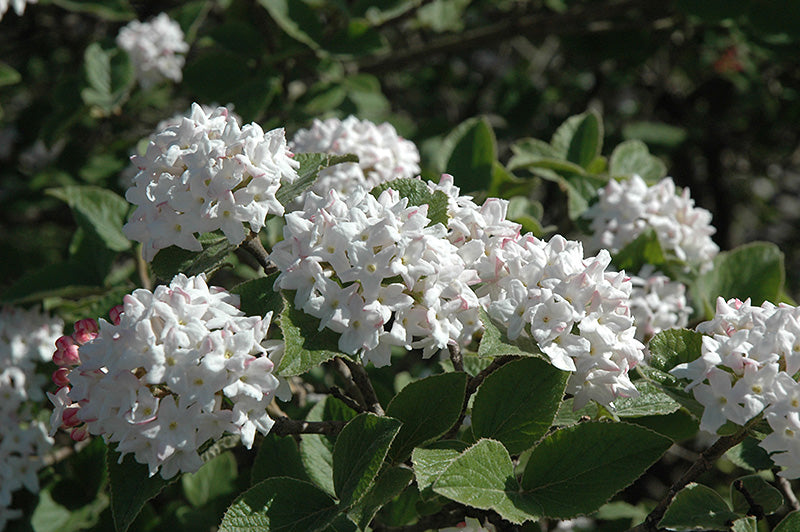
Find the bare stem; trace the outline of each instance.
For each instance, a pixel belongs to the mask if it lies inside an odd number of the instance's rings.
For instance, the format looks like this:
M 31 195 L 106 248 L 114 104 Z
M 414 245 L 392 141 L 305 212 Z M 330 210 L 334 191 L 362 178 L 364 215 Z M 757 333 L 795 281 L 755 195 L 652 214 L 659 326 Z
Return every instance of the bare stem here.
M 347 358 L 342 358 L 349 370 L 356 385 L 362 393 L 367 410 L 381 416 L 384 415 L 384 411 L 378 399 L 374 389 L 364 367 L 359 363 Z
M 775 482 L 784 496 L 786 502 L 792 511 L 800 510 L 800 504 L 793 490 L 790 482 L 785 478 L 777 475 L 775 471 Z
M 464 371 L 463 363 L 463 359 L 460 348 L 459 344 L 448 344 L 448 349 L 451 361 L 452 361 L 455 371 L 460 372 Z
M 263 268 L 268 275 L 276 270 L 274 265 L 270 262 L 268 253 L 264 247 L 257 233 L 251 231 L 245 239 L 241 246 L 245 250 L 250 253 Z
M 310 421 L 294 420 L 286 417 L 275 418 L 275 423 L 269 433 L 281 436 L 296 434 L 320 434 L 333 436 L 338 434 L 347 422 L 341 421 L 324 421 L 314 422 Z
M 332 360 L 333 368 L 344 378 L 345 393 L 359 405 L 358 411 L 361 412 L 367 410 L 365 399 L 360 389 L 356 384 L 351 371 L 347 365 L 341 357 L 337 357 Z
M 364 407 L 355 400 L 349 396 L 344 394 L 338 387 L 334 386 L 329 389 L 331 395 L 337 399 L 343 402 L 345 405 L 359 413 L 363 412 L 365 411 Z

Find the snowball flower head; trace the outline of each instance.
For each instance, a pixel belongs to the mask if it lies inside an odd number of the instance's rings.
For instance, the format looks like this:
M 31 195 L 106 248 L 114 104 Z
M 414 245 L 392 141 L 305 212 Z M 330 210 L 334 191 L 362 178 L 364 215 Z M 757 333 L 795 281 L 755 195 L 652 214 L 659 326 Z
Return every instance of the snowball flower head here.
M 352 115 L 344 120 L 336 118 L 324 120 L 315 119 L 310 129 L 302 129 L 297 132 L 291 142 L 291 150 L 297 153 L 320 152 L 334 154 L 356 154 L 359 158 L 359 163 L 344 163 L 332 166 L 322 170 L 312 190 L 319 195 L 324 196 L 328 190 L 335 190 L 342 196 L 350 195 L 358 186 L 370 189 L 381 183 L 395 179 L 416 176 L 420 170 L 419 164 L 420 158 L 417 148 L 411 141 L 399 137 L 394 127 L 390 123 L 375 124 L 367 120 L 360 120 Z
M 274 246 L 271 258 L 281 272 L 275 284 L 276 289 L 295 290 L 294 306 L 320 319 L 319 329 L 327 327 L 340 335 L 338 346 L 341 351 L 362 357 L 378 366 L 389 365 L 392 345 L 408 349 L 421 348 L 424 356 L 429 357 L 450 345 L 466 345 L 480 326 L 478 299 L 468 285 L 478 281 L 474 271 L 467 267 L 457 248 L 447 240 L 445 227 L 441 224 L 430 225 L 427 205 L 413 206 L 395 190 L 388 187 L 377 198 L 362 189 L 344 198 L 332 190 L 324 197 L 309 192 L 303 210 L 287 214 L 283 240 Z
M 283 215 L 284 209 L 275 196 L 283 180 L 289 182 L 297 177 L 298 164 L 288 151 L 283 128 L 264 132 L 255 122 L 241 127 L 235 117 L 224 106 L 207 113 L 199 104 L 193 104 L 190 116 L 156 134 L 149 144 L 145 155 L 132 157 L 132 163 L 140 169 L 125 198 L 137 207 L 123 230 L 127 237 L 143 243 L 144 260 L 150 261 L 159 249 L 174 245 L 193 251 L 203 250 L 195 234 L 221 230 L 230 242 L 238 245 L 244 240 L 246 233 L 244 223 L 248 224 L 250 230 L 257 232 L 264 226 L 267 214 Z
M 43 467 L 45 455 L 52 447 L 53 441 L 47 434 L 44 424 L 35 419 L 36 404 L 44 398 L 43 388 L 47 381 L 44 377 L 36 373 L 36 364 L 46 360 L 52 352 L 52 345 L 62 332 L 64 322 L 33 309 L 27 310 L 11 307 L 3 307 L 0 311 L 0 425 L 4 428 L 0 433 L 0 515 L 7 514 L 11 519 L 17 513 L 9 509 L 13 492 L 23 488 L 35 493 L 39 490 L 37 471 Z
M 614 398 L 636 396 L 638 392 L 628 376 L 628 371 L 643 360 L 644 345 L 635 338 L 635 328 L 629 310 L 631 283 L 624 274 L 608 271 L 611 256 L 603 249 L 595 256 L 585 257 L 581 243 L 567 240 L 558 234 L 547 242 L 527 234 L 513 238 L 498 236 L 488 239 L 484 252 L 494 267 L 481 270 L 481 284 L 478 294 L 490 317 L 506 326 L 509 339 L 513 340 L 521 336 L 532 338 L 555 367 L 572 372 L 565 391 L 575 396 L 575 408 L 579 409 L 591 400 L 612 408 Z
M 704 334 L 700 357 L 693 361 L 677 365 L 671 372 L 675 376 L 690 381 L 686 387 L 704 407 L 700 428 L 714 433 L 724 424 L 729 421 L 741 426 L 762 413 L 773 431 L 759 445 L 768 451 L 772 460 L 785 469 L 779 474 L 789 478 L 800 478 L 800 386 L 793 377 L 800 371 L 800 308 L 784 304 L 777 305 L 767 302 L 754 307 L 749 300 L 732 299 L 727 301 L 719 297 L 714 319 L 697 325 L 697 330 Z
M 629 179 L 622 181 L 610 180 L 606 186 L 598 191 L 598 201 L 585 212 L 584 216 L 589 220 L 593 234 L 586 245 L 589 250 L 607 249 L 612 253 L 616 253 L 632 242 L 648 229 L 653 229 L 663 250 L 701 271 L 707 270 L 720 248 L 710 238 L 717 231 L 711 224 L 711 213 L 705 209 L 695 206 L 688 187 L 678 194 L 673 179 L 666 177 L 651 187 L 637 174 Z
M 11 6 L 19 17 L 24 13 L 26 5 L 29 3 L 37 3 L 37 0 L 0 0 L 0 21 L 8 10 Z
M 653 265 L 647 265 L 636 275 L 631 277 L 631 282 L 633 286 L 629 307 L 636 326 L 636 338 L 644 343 L 660 331 L 672 328 L 681 328 L 687 325 L 691 311 L 686 298 L 686 288 L 684 284 L 672 280 L 665 275 L 654 271 Z
M 148 22 L 133 21 L 119 30 L 116 40 L 117 45 L 128 53 L 135 70 L 137 79 L 143 88 L 148 88 L 165 79 L 180 82 L 182 78 L 182 70 L 185 60 L 183 54 L 189 51 L 189 45 L 185 42 L 183 33 L 178 23 L 170 18 L 166 13 L 162 13 Z
M 203 464 L 198 451 L 208 440 L 216 440 L 226 432 L 239 435 L 247 448 L 252 446 L 256 430 L 267 434 L 273 423 L 265 411 L 278 386 L 270 356 L 281 356 L 282 343 L 266 340 L 272 313 L 262 318 L 245 316 L 237 307 L 238 297 L 220 288 L 207 286 L 203 276 L 187 277 L 180 274 L 168 286 L 160 285 L 152 292 L 140 288 L 125 297 L 122 309 L 115 312 L 116 324 L 100 320 L 95 337 L 79 347 L 79 358 L 68 373 L 66 385 L 50 396 L 55 408 L 51 423 L 53 433 L 60 427 L 73 428 L 73 438 L 80 439 L 85 432 L 102 436 L 106 442 L 116 443 L 121 457 L 131 452 L 137 461 L 148 465 L 151 476 L 160 469 L 162 477 L 168 478 L 179 472 L 194 472 Z

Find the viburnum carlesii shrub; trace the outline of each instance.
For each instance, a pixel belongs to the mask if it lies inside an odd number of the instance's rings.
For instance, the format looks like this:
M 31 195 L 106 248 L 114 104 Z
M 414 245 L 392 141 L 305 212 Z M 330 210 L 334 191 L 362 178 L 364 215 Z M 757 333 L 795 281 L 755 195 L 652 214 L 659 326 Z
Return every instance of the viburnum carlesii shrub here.
M 451 344 L 466 345 L 480 326 L 478 299 L 468 285 L 478 281 L 475 271 L 467 267 L 457 248 L 447 238 L 445 227 L 440 223 L 429 225 L 428 205 L 413 206 L 394 189 L 388 187 L 376 198 L 362 188 L 344 198 L 332 190 L 324 197 L 311 193 L 307 195 L 303 209 L 287 214 L 283 240 L 275 245 L 270 258 L 281 270 L 274 287 L 296 291 L 293 304 L 307 313 L 320 319 L 320 329 L 326 327 L 340 334 L 338 345 L 341 351 L 362 357 L 378 366 L 390 364 L 391 346 L 402 346 L 407 349 L 421 348 L 426 358 Z
M 117 45 L 128 53 L 135 70 L 137 80 L 142 87 L 148 88 L 165 79 L 180 82 L 182 78 L 182 70 L 185 60 L 184 55 L 189 49 L 189 45 L 185 42 L 183 32 L 177 22 L 172 20 L 166 13 L 162 13 L 148 22 L 134 21 L 121 28 L 116 38 Z
M 47 378 L 35 372 L 37 364 L 47 360 L 52 351 L 52 345 L 63 331 L 63 322 L 33 309 L 27 310 L 11 307 L 3 307 L 0 311 L 0 424 L 3 428 L 0 432 L 0 531 L 4 528 L 6 521 L 20 516 L 21 512 L 9 508 L 13 492 L 23 488 L 35 493 L 39 490 L 37 472 L 43 467 L 45 455 L 52 447 L 53 441 L 48 435 L 44 424 L 35 419 L 39 403 L 44 397 L 44 388 L 47 383 Z
M 11 6 L 19 17 L 24 13 L 27 3 L 37 3 L 38 0 L 0 0 L 0 21 L 8 10 Z
M 198 451 L 206 441 L 218 439 L 225 433 L 239 434 L 246 447 L 252 447 L 256 430 L 266 434 L 274 423 L 265 411 L 280 383 L 272 373 L 273 365 L 270 355 L 281 356 L 283 342 L 266 340 L 272 313 L 262 318 L 245 316 L 237 307 L 238 297 L 220 288 L 207 286 L 203 276 L 187 277 L 179 273 L 168 286 L 160 285 L 152 292 L 140 288 L 125 297 L 122 307 L 112 310 L 113 324 L 101 319 L 95 333 L 89 328 L 87 341 L 64 357 L 63 368 L 70 368 L 59 383 L 63 386 L 50 398 L 55 407 L 50 426 L 53 433 L 60 427 L 73 427 L 73 438 L 80 439 L 80 431 L 102 436 L 106 442 L 115 443 L 122 456 L 132 452 L 137 461 L 148 465 L 151 476 L 161 467 L 161 477 L 169 478 L 178 472 L 196 471 L 202 464 Z M 79 337 L 63 344 L 81 343 Z
M 566 391 L 574 395 L 575 409 L 580 408 L 592 400 L 609 407 L 615 398 L 637 396 L 638 392 L 628 376 L 628 371 L 643 360 L 644 345 L 634 337 L 636 332 L 629 309 L 632 284 L 625 274 L 609 272 L 610 254 L 602 249 L 596 256 L 584 257 L 582 244 L 556 235 L 547 242 L 527 234 L 514 238 L 494 237 L 485 248 L 495 265 L 491 272 L 484 272 L 479 292 L 490 316 L 508 327 L 507 335 L 512 341 L 524 335 L 533 338 L 555 367 L 571 372 Z
M 701 356 L 692 362 L 679 364 L 670 372 L 677 377 L 691 380 L 685 389 L 693 391 L 694 398 L 705 407 L 700 424 L 701 429 L 714 433 L 728 421 L 742 426 L 761 413 L 773 430 L 760 444 L 770 455 L 773 462 L 785 468 L 780 474 L 789 478 L 800 478 L 800 384 L 793 378 L 800 370 L 800 308 L 784 304 L 776 305 L 766 302 L 759 306 L 752 306 L 749 299 L 744 301 L 718 298 L 714 319 L 697 325 L 697 330 L 705 334 L 702 340 Z
M 593 234 L 587 243 L 587 249 L 594 252 L 600 249 L 608 249 L 612 254 L 619 251 L 649 229 L 654 231 L 663 250 L 701 271 L 707 270 L 720 248 L 710 238 L 717 231 L 711 224 L 711 212 L 696 206 L 687 187 L 679 194 L 672 179 L 668 176 L 650 187 L 638 174 L 622 181 L 610 180 L 606 186 L 598 191 L 598 201 L 583 214 L 590 222 Z
M 637 275 L 631 276 L 632 289 L 629 306 L 636 328 L 636 338 L 644 342 L 660 331 L 672 328 L 681 328 L 687 325 L 691 311 L 686 298 L 686 286 L 681 283 L 672 280 L 664 274 L 655 271 L 653 265 L 645 265 Z
M 284 208 L 274 195 L 284 181 L 291 182 L 296 178 L 298 165 L 288 150 L 283 128 L 265 132 L 255 122 L 241 127 L 236 119 L 224 106 L 207 113 L 199 104 L 193 104 L 190 116 L 156 134 L 149 144 L 145 156 L 133 156 L 132 162 L 140 169 L 126 195 L 126 199 L 137 207 L 123 230 L 129 238 L 143 243 L 143 257 L 150 262 L 159 249 L 174 245 L 193 251 L 203 250 L 195 234 L 221 229 L 231 243 L 240 244 L 246 236 L 245 224 L 256 233 L 264 226 L 267 214 L 283 215 Z
M 312 190 L 319 195 L 324 195 L 329 190 L 335 190 L 342 196 L 352 194 L 358 186 L 370 189 L 379 184 L 393 179 L 415 177 L 420 171 L 419 163 L 420 157 L 417 148 L 411 141 L 401 138 L 391 124 L 385 123 L 378 125 L 366 120 L 360 120 L 352 115 L 344 120 L 336 118 L 324 120 L 315 119 L 310 129 L 301 129 L 294 136 L 290 145 L 293 152 L 300 153 L 320 152 L 334 154 L 356 154 L 359 158 L 359 163 L 341 163 L 322 170 Z

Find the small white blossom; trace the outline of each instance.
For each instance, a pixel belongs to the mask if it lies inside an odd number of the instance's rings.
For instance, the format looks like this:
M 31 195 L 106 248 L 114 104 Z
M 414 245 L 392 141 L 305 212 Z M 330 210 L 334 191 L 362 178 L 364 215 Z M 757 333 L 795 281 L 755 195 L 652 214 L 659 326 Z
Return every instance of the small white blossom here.
M 83 422 L 89 433 L 102 436 L 106 442 L 116 443 L 121 456 L 131 452 L 139 463 L 148 464 L 151 476 L 161 468 L 161 477 L 168 478 L 179 472 L 193 472 L 203 465 L 197 451 L 206 441 L 218 439 L 225 432 L 240 435 L 248 449 L 252 445 L 256 429 L 264 434 L 273 426 L 265 411 L 280 383 L 272 373 L 274 363 L 270 356 L 281 356 L 283 344 L 265 340 L 272 313 L 262 318 L 245 316 L 238 308 L 238 297 L 221 289 L 207 286 L 203 276 L 187 278 L 181 274 L 175 277 L 169 286 L 160 285 L 152 292 L 141 288 L 126 296 L 116 325 L 100 319 L 97 336 L 79 347 L 80 362 L 68 374 L 69 384 L 50 396 L 55 408 L 50 428 L 69 427 Z
M 359 163 L 342 163 L 322 170 L 312 190 L 320 196 L 324 196 L 328 190 L 334 190 L 341 196 L 351 195 L 357 187 L 372 188 L 378 184 L 400 178 L 408 178 L 416 176 L 420 172 L 418 150 L 411 141 L 399 137 L 394 127 L 388 123 L 377 125 L 367 120 L 360 120 L 352 115 L 344 120 L 333 118 L 324 120 L 315 119 L 310 129 L 300 129 L 292 139 L 290 146 L 295 153 L 307 153 L 318 152 L 334 154 L 356 154 L 359 158 Z
M 0 0 L 0 21 L 8 10 L 11 6 L 18 16 L 22 16 L 28 3 L 32 4 L 37 3 L 38 0 Z M 2 528 L 0 525 L 0 531 Z M 0 522 L 2 522 L 1 518 Z
M 710 238 L 717 231 L 711 224 L 711 212 L 696 206 L 687 187 L 679 195 L 672 178 L 666 177 L 653 186 L 648 186 L 640 176 L 635 175 L 629 179 L 621 181 L 612 180 L 603 188 L 598 191 L 598 201 L 583 214 L 590 222 L 593 234 L 587 243 L 587 249 L 594 252 L 600 249 L 607 249 L 612 253 L 616 253 L 632 242 L 649 228 L 653 229 L 663 250 L 701 271 L 708 269 L 720 248 Z
M 779 474 L 789 478 L 800 478 L 800 385 L 793 377 L 800 368 L 800 308 L 784 304 L 776 305 L 766 302 L 759 306 L 752 306 L 749 299 L 745 301 L 718 298 L 715 318 L 697 325 L 697 330 L 704 334 L 700 357 L 691 362 L 679 364 L 670 372 L 677 377 L 689 380 L 687 388 L 704 407 L 700 428 L 713 433 L 728 421 L 742 426 L 761 413 L 774 431 L 759 444 L 771 454 L 770 458 L 785 469 Z
M 646 265 L 637 275 L 631 276 L 632 289 L 629 306 L 636 328 L 636 338 L 644 343 L 660 331 L 672 328 L 681 328 L 687 326 L 691 309 L 686 298 L 686 287 L 681 283 L 672 280 L 668 277 L 654 270 L 651 265 Z
M 149 144 L 145 156 L 133 156 L 132 162 L 140 169 L 126 195 L 126 199 L 138 207 L 122 230 L 129 238 L 143 243 L 144 260 L 150 261 L 159 249 L 174 245 L 193 251 L 203 249 L 196 237 L 197 233 L 221 230 L 232 244 L 240 244 L 246 236 L 245 222 L 256 233 L 264 226 L 267 214 L 283 215 L 283 207 L 274 196 L 284 180 L 290 182 L 296 178 L 298 165 L 288 152 L 283 130 L 277 129 L 265 132 L 255 122 L 240 128 L 236 118 L 223 106 L 209 113 L 194 103 L 190 116 L 156 134 Z
M 182 78 L 182 70 L 185 60 L 184 55 L 189 49 L 189 45 L 185 42 L 183 32 L 177 22 L 172 20 L 166 13 L 162 13 L 148 22 L 133 21 L 120 29 L 116 39 L 118 46 L 127 52 L 135 69 L 137 79 L 143 88 L 148 88 L 158 83 L 164 79 L 180 82 Z
M 412 206 L 393 189 L 386 189 L 377 199 L 362 188 L 355 193 L 342 198 L 335 190 L 322 197 L 313 193 L 307 194 L 303 210 L 287 214 L 283 240 L 274 246 L 271 259 L 281 271 L 274 287 L 295 291 L 294 302 L 296 307 L 321 320 L 320 329 L 326 327 L 340 334 L 339 349 L 350 354 L 359 355 L 378 366 L 389 365 L 391 347 L 421 348 L 426 358 L 451 344 L 467 345 L 480 326 L 478 299 L 468 285 L 478 280 L 460 255 L 458 248 L 447 239 L 446 229 L 440 224 L 429 225 L 426 206 Z

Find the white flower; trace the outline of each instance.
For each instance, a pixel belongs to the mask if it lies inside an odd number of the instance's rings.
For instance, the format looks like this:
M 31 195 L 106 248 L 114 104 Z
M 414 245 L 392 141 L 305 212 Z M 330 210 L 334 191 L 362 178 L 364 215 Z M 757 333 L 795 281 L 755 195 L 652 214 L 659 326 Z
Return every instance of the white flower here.
M 367 120 L 360 120 L 352 115 L 344 120 L 336 118 L 324 120 L 315 119 L 311 128 L 299 130 L 292 139 L 290 146 L 295 153 L 320 152 L 334 154 L 356 154 L 359 158 L 359 163 L 342 163 L 322 170 L 312 190 L 319 195 L 324 196 L 328 190 L 334 190 L 341 196 L 347 196 L 354 192 L 357 187 L 363 187 L 369 190 L 378 184 L 400 178 L 408 178 L 416 176 L 420 172 L 418 150 L 412 142 L 399 137 L 393 126 L 387 122 L 377 125 Z
M 255 232 L 263 228 L 267 214 L 283 215 L 283 207 L 274 196 L 284 180 L 290 182 L 296 178 L 298 165 L 290 156 L 282 128 L 265 132 L 255 123 L 239 127 L 238 121 L 223 106 L 209 113 L 194 103 L 190 116 L 183 119 L 179 125 L 170 126 L 153 137 L 144 156 L 133 156 L 132 161 L 140 170 L 126 194 L 126 199 L 138 207 L 122 230 L 129 238 L 143 243 L 144 260 L 150 261 L 158 250 L 173 245 L 198 252 L 203 248 L 195 235 L 221 229 L 231 243 L 239 245 L 245 238 L 245 223 Z
M 663 249 L 680 260 L 703 271 L 709 268 L 720 248 L 710 239 L 716 231 L 711 224 L 711 215 L 709 211 L 695 206 L 688 187 L 679 195 L 672 178 L 665 178 L 653 186 L 648 186 L 640 176 L 636 175 L 623 181 L 610 180 L 606 187 L 598 191 L 598 201 L 583 214 L 590 221 L 593 234 L 586 244 L 589 250 L 607 249 L 612 253 L 616 253 L 632 242 L 649 228 L 653 229 Z
M 107 442 L 116 443 L 121 456 L 132 452 L 137 461 L 147 464 L 152 476 L 161 467 L 161 475 L 166 479 L 180 471 L 193 471 L 203 465 L 197 451 L 206 441 L 218 439 L 225 432 L 239 434 L 248 448 L 252 445 L 255 429 L 265 434 L 271 426 L 265 411 L 280 383 L 272 373 L 273 361 L 268 357 L 272 353 L 281 354 L 281 347 L 266 339 L 271 319 L 271 312 L 263 318 L 245 316 L 238 308 L 238 297 L 218 288 L 207 286 L 203 276 L 189 278 L 178 274 L 169 286 L 159 285 L 152 293 L 142 288 L 125 297 L 118 325 L 100 320 L 98 336 L 79 348 L 80 362 L 69 374 L 69 385 L 50 398 L 56 407 L 51 424 L 55 430 L 66 421 L 65 411 L 77 408 L 76 421 L 84 423 L 89 433 L 103 436 Z
M 430 226 L 426 206 L 412 206 L 393 189 L 387 189 L 377 199 L 361 188 L 355 193 L 344 198 L 332 190 L 323 198 L 313 193 L 307 194 L 303 210 L 287 214 L 283 240 L 274 246 L 271 259 L 281 271 L 274 287 L 296 291 L 294 299 L 295 306 L 320 319 L 320 328 L 326 327 L 340 334 L 338 349 L 350 354 L 359 355 L 378 366 L 389 365 L 391 347 L 421 348 L 425 357 L 429 357 L 451 344 L 467 345 L 480 325 L 477 298 L 468 285 L 476 279 L 459 254 L 458 248 L 448 241 L 444 226 L 440 224 Z
M 169 79 L 176 82 L 181 81 L 184 62 L 184 55 L 189 49 L 189 45 L 185 42 L 183 33 L 177 22 L 172 20 L 166 13 L 162 13 L 148 22 L 133 21 L 120 29 L 116 39 L 118 46 L 127 52 L 135 69 L 138 82 L 145 88 L 151 87 L 164 79 Z
M 494 320 L 508 325 L 508 337 L 512 340 L 524 335 L 533 338 L 555 367 L 572 373 L 566 390 L 575 396 L 575 407 L 580 408 L 591 400 L 610 407 L 614 398 L 633 396 L 639 394 L 626 374 L 643 359 L 643 344 L 634 338 L 635 331 L 628 307 L 632 285 L 623 275 L 607 271 L 610 261 L 609 253 L 603 249 L 596 257 L 584 257 L 581 244 L 556 235 L 547 243 L 531 235 L 509 236 L 507 228 L 494 235 L 482 238 L 484 251 L 480 254 L 488 260 L 480 270 L 483 283 L 478 290 L 482 304 Z
M 629 307 L 636 326 L 636 338 L 644 342 L 659 332 L 671 328 L 681 328 L 687 325 L 691 309 L 687 302 L 685 285 L 671 280 L 666 276 L 654 270 L 651 265 L 646 265 L 637 275 L 631 276 L 631 282 L 633 286 Z
M 481 524 L 480 520 L 470 517 L 466 517 L 464 522 L 461 523 L 454 527 L 441 528 L 438 532 L 496 532 L 496 527 L 492 524 L 487 522 L 486 525 Z
M 32 4 L 37 3 L 38 0 L 0 0 L 0 21 L 8 10 L 11 6 L 19 17 L 24 13 L 27 4 L 30 3 Z M 3 526 L 0 526 L 0 530 L 2 530 Z

